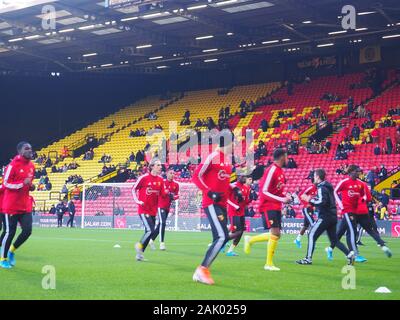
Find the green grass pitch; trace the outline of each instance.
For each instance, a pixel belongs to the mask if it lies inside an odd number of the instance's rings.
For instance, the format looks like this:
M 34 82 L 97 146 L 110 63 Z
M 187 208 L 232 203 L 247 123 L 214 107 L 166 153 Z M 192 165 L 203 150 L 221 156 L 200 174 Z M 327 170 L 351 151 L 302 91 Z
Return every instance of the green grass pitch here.
M 120 230 L 44 229 L 35 229 L 32 238 L 17 253 L 17 266 L 11 270 L 0 270 L 0 299 L 158 299 L 162 300 L 177 299 L 255 299 L 259 300 L 282 299 L 400 299 L 400 239 L 388 239 L 394 255 L 389 260 L 370 238 L 364 237 L 365 247 L 361 247 L 361 253 L 368 259 L 367 263 L 356 265 L 356 290 L 342 290 L 342 268 L 345 264 L 345 259 L 341 252 L 334 250 L 335 258 L 333 262 L 327 262 L 323 248 L 327 245 L 326 237 L 322 236 L 318 245 L 312 266 L 301 266 L 294 264 L 295 260 L 304 257 L 305 249 L 297 249 L 293 243 L 294 236 L 285 235 L 279 244 L 274 263 L 283 270 L 277 273 L 263 271 L 266 251 L 266 243 L 255 244 L 251 255 L 246 256 L 239 250 L 240 256 L 233 258 L 220 255 L 213 266 L 212 273 L 217 285 L 210 287 L 192 282 L 192 274 L 201 261 L 211 237 L 209 232 L 198 233 L 174 232 L 167 233 L 167 242 L 168 252 L 146 251 L 148 262 L 136 263 L 133 246 L 143 233 L 138 231 Z M 47 265 L 54 266 L 56 271 L 56 290 L 46 290 L 42 289 L 42 268 Z M 393 293 L 387 294 L 373 293 L 380 286 L 388 287 Z M 308 243 L 304 237 L 303 248 Z M 113 248 L 117 244 L 121 245 L 120 249 Z

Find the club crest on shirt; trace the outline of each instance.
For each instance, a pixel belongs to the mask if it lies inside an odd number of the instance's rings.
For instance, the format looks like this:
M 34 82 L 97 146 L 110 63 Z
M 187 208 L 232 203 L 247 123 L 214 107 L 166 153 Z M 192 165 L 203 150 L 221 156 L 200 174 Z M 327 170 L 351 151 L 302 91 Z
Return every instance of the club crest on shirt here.
M 151 188 L 151 187 L 150 185 L 147 189 L 146 187 L 146 195 L 148 195 L 148 196 L 152 194 L 159 194 L 159 190 L 155 190 Z
M 360 193 L 356 191 L 352 190 L 349 190 L 348 193 L 348 195 L 350 198 L 360 196 Z
M 223 180 L 230 179 L 230 177 L 231 175 L 226 173 L 226 171 L 224 170 L 220 170 L 218 173 L 218 178 L 219 180 Z
M 225 219 L 223 215 L 219 215 L 218 218 L 221 222 L 225 220 L 223 219 Z

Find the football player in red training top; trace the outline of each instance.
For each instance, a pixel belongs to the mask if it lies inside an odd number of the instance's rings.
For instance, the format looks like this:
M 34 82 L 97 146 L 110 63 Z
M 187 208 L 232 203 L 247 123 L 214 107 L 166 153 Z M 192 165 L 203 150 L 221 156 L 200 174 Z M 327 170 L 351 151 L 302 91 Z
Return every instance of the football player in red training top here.
M 383 241 L 373 223 L 369 214 L 369 210 L 368 206 L 372 200 L 372 196 L 370 191 L 366 183 L 360 180 L 357 180 L 364 185 L 365 195 L 359 199 L 357 209 L 352 213 L 354 214 L 353 219 L 350 220 L 352 224 L 355 231 L 358 224 L 375 240 L 377 244 L 382 250 L 388 258 L 392 257 L 392 253 L 390 249 L 386 246 L 384 241 Z M 356 175 L 358 177 L 360 173 L 360 169 L 357 167 Z M 361 262 L 365 262 L 366 258 L 364 261 L 358 261 Z
M 32 232 L 32 200 L 28 192 L 35 190 L 35 186 L 32 183 L 35 172 L 35 168 L 32 162 L 33 154 L 31 145 L 27 142 L 20 142 L 17 147 L 18 154 L 6 168 L 4 175 L 3 187 L 5 188 L 2 202 L 4 231 L 3 231 L 1 247 L 1 268 L 9 269 L 16 265 L 15 255 L 15 251 L 24 243 L 28 240 Z M 20 224 L 22 231 L 16 240 L 13 245 L 11 245 L 16 232 L 18 223 Z
M 273 259 L 281 233 L 282 205 L 292 201 L 292 197 L 288 194 L 284 195 L 284 189 L 286 181 L 283 169 L 287 162 L 287 151 L 280 148 L 274 149 L 273 156 L 274 162 L 266 171 L 260 182 L 260 212 L 261 212 L 266 224 L 270 230 L 270 232 L 252 237 L 246 235 L 244 250 L 246 254 L 249 254 L 251 250 L 251 245 L 258 242 L 268 241 L 267 260 L 264 269 L 268 271 L 281 271 L 273 263 Z
M 156 217 L 158 209 L 158 204 L 160 195 L 164 194 L 164 181 L 160 175 L 162 168 L 161 161 L 157 158 L 153 158 L 149 164 L 149 173 L 143 175 L 139 177 L 132 190 L 132 193 L 134 200 L 138 205 L 138 213 L 142 221 L 145 228 L 145 233 L 140 241 L 135 245 L 136 253 L 136 261 L 145 261 L 143 254 L 152 238 L 156 233 L 155 225 L 156 223 Z
M 3 185 L 1 183 L 0 186 L 0 231 L 2 230 L 3 220 L 3 211 L 2 206 L 4 191 Z M 0 239 L 0 249 L 1 251 L 1 246 L 3 238 L 3 234 L 1 234 Z
M 214 281 L 211 276 L 210 271 L 210 267 L 220 252 L 225 246 L 229 239 L 229 232 L 227 226 L 227 203 L 230 192 L 230 180 L 232 172 L 232 138 L 224 137 L 220 137 L 220 146 L 208 156 L 204 163 L 200 164 L 195 171 L 192 180 L 201 191 L 203 195 L 202 206 L 207 216 L 211 227 L 213 238 L 213 242 L 209 248 L 201 265 L 196 270 L 193 276 L 194 281 L 209 285 L 213 285 Z
M 238 169 L 236 172 L 237 178 L 238 180 L 232 185 L 233 189 L 228 200 L 228 214 L 230 225 L 230 229 L 229 240 L 234 240 L 228 251 L 226 255 L 231 257 L 239 255 L 234 251 L 238 245 L 246 228 L 245 221 L 245 210 L 248 205 L 252 201 L 250 197 L 251 191 L 251 185 L 253 181 L 252 179 L 246 171 L 246 169 Z
M 339 182 L 335 189 L 335 197 L 338 205 L 342 212 L 343 217 L 338 229 L 338 241 L 347 232 L 346 236 L 349 249 L 355 253 L 356 257 L 356 262 L 362 262 L 366 261 L 364 257 L 359 256 L 356 244 L 356 215 L 358 208 L 359 201 L 365 196 L 366 192 L 364 183 L 358 179 L 359 173 L 359 167 L 355 165 L 349 165 L 347 172 L 349 177 Z M 326 250 L 329 260 L 332 260 L 333 248 L 329 246 Z
M 179 184 L 173 180 L 174 176 L 174 172 L 171 168 L 167 172 L 167 179 L 164 180 L 164 184 L 165 190 L 164 195 L 159 196 L 158 209 L 158 218 L 155 232 L 152 239 L 153 241 L 156 240 L 157 236 L 160 235 L 160 251 L 166 251 L 165 240 L 165 232 L 167 219 L 169 214 L 172 201 L 175 201 L 179 199 Z
M 303 210 L 302 211 L 304 218 L 303 226 L 294 242 L 298 248 L 302 247 L 301 243 L 301 239 L 302 237 L 309 228 L 315 223 L 314 214 L 314 208 L 312 204 L 301 199 L 303 195 L 309 196 L 312 198 L 316 196 L 317 192 L 317 188 L 315 184 L 313 183 L 312 185 L 308 187 L 299 194 L 298 196 L 303 206 Z M 314 177 L 311 178 L 312 182 L 313 182 Z

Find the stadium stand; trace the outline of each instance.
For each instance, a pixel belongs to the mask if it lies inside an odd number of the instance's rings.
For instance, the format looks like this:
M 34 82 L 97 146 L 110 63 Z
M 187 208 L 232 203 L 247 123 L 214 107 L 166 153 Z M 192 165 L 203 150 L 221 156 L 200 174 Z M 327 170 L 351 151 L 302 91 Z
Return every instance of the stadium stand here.
M 108 141 L 94 149 L 94 159 L 89 161 L 77 160 L 80 167 L 72 173 L 81 175 L 85 181 L 95 182 L 104 164 L 99 160 L 103 154 L 111 155 L 113 165 L 124 164 L 131 153 L 144 149 L 147 143 L 146 137 L 130 137 L 129 131 L 142 128 L 147 131 L 158 125 L 165 129 L 169 127 L 169 121 L 176 121 L 178 133 L 191 128 L 198 118 L 204 117 L 204 108 L 207 107 L 207 116 L 211 117 L 217 122 L 220 108 L 229 106 L 233 116 L 229 122 L 231 129 L 245 130 L 252 129 L 256 132 L 255 143 L 261 140 L 265 142 L 268 150 L 279 144 L 284 144 L 291 139 L 293 131 L 287 127 L 303 118 L 313 118 L 311 128 L 318 122 L 312 115 L 314 109 L 319 108 L 329 121 L 337 123 L 336 130 L 330 137 L 332 146 L 327 154 L 309 154 L 304 146 L 300 146 L 298 155 L 291 155 L 298 165 L 296 169 L 287 169 L 288 182 L 287 187 L 289 191 L 303 188 L 310 183 L 306 178 L 312 168 L 323 167 L 327 170 L 328 177 L 334 185 L 344 176 L 336 175 L 336 171 L 341 164 L 356 162 L 366 171 L 381 163 L 385 164 L 390 171 L 397 167 L 400 155 L 385 155 L 375 156 L 372 151 L 373 145 L 360 143 L 372 129 L 361 130 L 360 141 L 351 141 L 356 147 L 356 151 L 349 154 L 348 160 L 334 160 L 336 147 L 343 140 L 343 126 L 361 125 L 366 119 L 347 116 L 347 99 L 352 95 L 355 107 L 363 103 L 371 113 L 380 137 L 385 137 L 389 134 L 394 140 L 396 128 L 380 128 L 380 124 L 385 120 L 390 109 L 395 108 L 400 104 L 398 83 L 391 72 L 384 84 L 385 89 L 379 97 L 374 97 L 371 89 L 367 87 L 354 89 L 354 84 L 360 83 L 364 76 L 362 72 L 339 77 L 333 76 L 322 77 L 294 85 L 291 94 L 286 87 L 276 83 L 235 87 L 222 94 L 217 89 L 187 92 L 183 97 L 171 101 L 172 108 L 167 107 L 159 109 L 160 97 L 152 97 L 142 100 L 38 152 L 42 154 L 61 150 L 63 145 L 72 145 L 86 136 L 95 132 L 97 136 L 108 136 Z M 242 100 L 248 102 L 264 96 L 268 96 L 282 103 L 258 107 L 252 112 L 248 112 L 245 117 L 239 117 L 240 104 Z M 55 192 L 61 189 L 66 179 L 72 172 L 65 173 L 48 173 Z M 58 200 L 51 200 L 50 192 L 35 192 L 35 198 L 43 202 L 46 210 Z M 340 97 L 340 101 L 331 102 L 321 99 L 325 93 L 333 93 Z M 191 125 L 181 125 L 180 122 L 186 110 L 190 111 Z M 271 126 L 265 133 L 260 128 L 260 121 L 265 118 Z M 96 205 L 107 207 L 111 205 L 107 199 L 96 198 Z M 124 190 L 118 199 L 122 207 L 125 200 L 132 196 Z M 156 110 L 157 120 L 143 119 L 145 115 Z M 280 119 L 280 127 L 271 128 L 273 121 Z M 280 111 L 290 112 L 290 117 L 280 117 Z M 296 130 L 301 133 L 310 129 L 309 125 Z M 125 209 L 125 214 L 133 214 L 135 209 Z M 99 211 L 95 206 L 88 214 L 95 214 Z M 270 157 L 266 156 L 260 160 L 266 164 Z M 80 213 L 81 205 L 78 201 L 76 213 Z M 301 215 L 299 208 L 295 206 L 296 215 Z M 115 128 L 109 129 L 110 123 L 115 123 Z M 67 158 L 58 165 L 68 162 L 71 158 Z M 137 164 L 131 163 L 130 168 L 134 169 Z M 397 205 L 397 201 L 391 201 L 390 205 Z M 133 119 L 143 118 L 133 124 Z M 185 183 L 191 179 L 179 179 Z M 257 212 L 257 201 L 253 206 Z M 400 117 L 394 116 L 395 123 Z M 108 179 L 107 175 L 100 182 Z

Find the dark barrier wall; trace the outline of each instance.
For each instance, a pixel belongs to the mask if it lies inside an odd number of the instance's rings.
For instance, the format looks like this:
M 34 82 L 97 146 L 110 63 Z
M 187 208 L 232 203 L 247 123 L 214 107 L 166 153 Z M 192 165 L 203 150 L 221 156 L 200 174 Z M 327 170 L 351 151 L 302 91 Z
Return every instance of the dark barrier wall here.
M 47 145 L 52 141 L 71 133 L 102 117 L 115 111 L 129 104 L 139 97 L 146 95 L 146 88 L 137 80 L 132 80 L 127 77 L 114 77 L 110 76 L 102 78 L 72 76 L 52 77 L 32 77 L 0 76 L 0 90 L 1 94 L 0 103 L 1 132 L 0 137 L 0 163 L 3 164 L 9 157 L 15 153 L 15 145 L 21 140 L 30 140 L 36 149 Z

